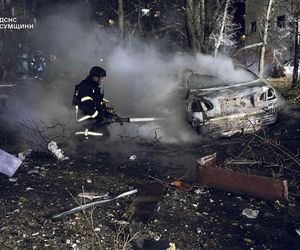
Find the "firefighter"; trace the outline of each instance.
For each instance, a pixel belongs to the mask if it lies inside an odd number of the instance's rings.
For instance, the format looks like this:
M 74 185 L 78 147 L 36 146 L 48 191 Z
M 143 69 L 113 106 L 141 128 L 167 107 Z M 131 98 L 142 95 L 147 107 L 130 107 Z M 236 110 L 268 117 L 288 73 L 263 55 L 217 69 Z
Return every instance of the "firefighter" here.
M 30 64 L 34 78 L 40 80 L 42 80 L 43 74 L 46 68 L 46 59 L 43 54 L 42 51 L 38 50 L 37 50 L 32 58 L 30 62 Z
M 106 72 L 102 67 L 94 66 L 90 71 L 88 75 L 85 80 L 81 81 L 81 83 L 75 86 L 75 92 L 73 98 L 73 106 L 77 106 L 82 115 L 81 117 L 77 117 L 77 121 L 79 122 L 87 120 L 94 119 L 97 124 L 101 124 L 106 116 L 106 112 L 105 108 L 103 91 L 101 91 L 101 84 L 106 76 Z

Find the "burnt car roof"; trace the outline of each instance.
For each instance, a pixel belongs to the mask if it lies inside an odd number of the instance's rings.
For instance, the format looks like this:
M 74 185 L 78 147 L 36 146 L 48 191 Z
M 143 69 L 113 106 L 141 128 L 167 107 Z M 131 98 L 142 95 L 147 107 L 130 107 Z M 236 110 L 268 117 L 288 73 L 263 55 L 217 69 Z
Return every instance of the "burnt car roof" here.
M 264 90 L 267 89 L 271 88 L 267 83 L 261 80 L 257 80 L 253 81 L 244 83 L 230 85 L 226 86 L 222 86 L 210 87 L 200 89 L 189 89 L 189 93 L 194 93 L 194 95 L 199 95 L 203 94 L 207 96 L 216 97 L 225 94 L 229 96 L 230 95 L 235 95 L 238 93 L 243 93 L 243 94 L 256 92 L 262 89 Z
M 194 91 L 203 91 L 227 89 L 236 88 L 243 88 L 243 86 L 248 87 L 248 88 L 257 85 L 268 85 L 263 81 L 259 80 L 258 76 L 254 73 L 248 69 L 243 66 L 239 65 L 235 65 L 235 70 L 239 70 L 236 72 L 242 73 L 241 77 L 234 77 L 236 78 L 226 76 L 222 77 L 214 75 L 203 74 L 198 72 L 194 72 L 190 71 L 187 76 L 185 84 L 187 89 Z

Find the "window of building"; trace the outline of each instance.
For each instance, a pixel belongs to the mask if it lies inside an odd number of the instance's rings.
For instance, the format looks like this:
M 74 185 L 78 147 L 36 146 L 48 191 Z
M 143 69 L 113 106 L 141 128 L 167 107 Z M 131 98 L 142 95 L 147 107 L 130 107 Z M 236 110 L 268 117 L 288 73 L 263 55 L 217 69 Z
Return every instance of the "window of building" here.
M 253 22 L 251 22 L 251 32 L 256 32 L 257 26 L 257 22 L 255 21 Z
M 285 28 L 285 16 L 284 15 L 282 16 L 278 16 L 277 19 L 277 27 L 280 28 Z

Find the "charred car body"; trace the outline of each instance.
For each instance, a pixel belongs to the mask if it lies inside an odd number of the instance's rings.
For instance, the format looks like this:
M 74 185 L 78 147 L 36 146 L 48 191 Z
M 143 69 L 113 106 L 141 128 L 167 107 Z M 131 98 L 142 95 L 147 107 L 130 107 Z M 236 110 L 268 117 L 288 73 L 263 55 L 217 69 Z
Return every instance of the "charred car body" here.
M 187 108 L 187 118 L 190 124 L 196 129 L 199 134 L 214 136 L 231 136 L 236 133 L 253 132 L 275 122 L 277 118 L 277 96 L 275 90 L 262 80 L 258 78 L 255 74 L 244 68 L 242 70 L 246 72 L 250 78 L 242 82 L 236 81 L 230 82 L 214 76 L 191 72 L 188 72 L 185 77 L 186 96 L 185 97 Z

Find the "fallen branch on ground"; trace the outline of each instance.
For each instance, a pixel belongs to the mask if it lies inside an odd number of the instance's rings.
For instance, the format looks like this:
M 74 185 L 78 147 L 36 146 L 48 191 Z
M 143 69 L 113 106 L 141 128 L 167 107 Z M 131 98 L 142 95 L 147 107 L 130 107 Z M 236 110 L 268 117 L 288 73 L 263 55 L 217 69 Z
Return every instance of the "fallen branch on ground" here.
M 278 150 L 292 160 L 299 166 L 300 166 L 300 161 L 297 157 L 297 155 L 293 154 L 290 150 L 284 147 L 277 142 L 274 142 L 269 139 L 264 138 L 258 135 L 256 135 L 254 134 L 253 136 L 270 145 Z M 293 171 L 300 173 L 300 171 L 294 170 Z
M 56 121 L 51 121 L 51 125 L 49 125 L 41 119 L 37 120 L 31 119 L 22 120 L 16 124 L 20 127 L 20 129 L 23 133 L 19 140 L 23 141 L 28 147 L 36 151 L 41 151 L 48 152 L 48 142 L 68 137 L 65 134 L 66 128 L 66 124 Z
M 268 167 L 279 167 L 281 172 L 283 169 L 291 171 L 293 173 L 300 174 L 300 171 L 294 168 L 291 168 L 292 165 L 300 166 L 299 152 L 294 153 L 289 149 L 280 144 L 280 142 L 275 141 L 267 137 L 265 133 L 263 137 L 254 133 L 250 140 L 238 155 L 227 161 L 227 164 L 232 165 L 250 165 L 259 164 Z M 268 155 L 263 155 L 263 157 L 259 157 L 264 147 L 269 148 Z M 272 159 L 265 159 L 272 155 Z M 257 152 L 257 149 L 260 150 L 260 153 Z M 272 151 L 270 154 L 270 150 Z

